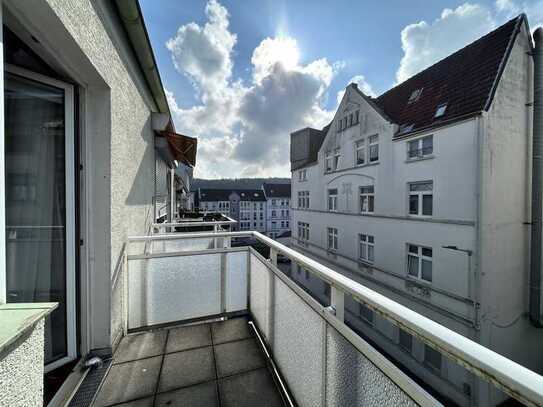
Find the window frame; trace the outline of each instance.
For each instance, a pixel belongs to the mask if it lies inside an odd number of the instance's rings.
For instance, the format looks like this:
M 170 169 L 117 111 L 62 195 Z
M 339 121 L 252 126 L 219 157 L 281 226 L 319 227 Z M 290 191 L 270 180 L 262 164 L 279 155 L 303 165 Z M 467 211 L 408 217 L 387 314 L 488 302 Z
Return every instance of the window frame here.
M 437 372 L 441 373 L 443 366 L 443 357 L 441 353 L 435 349 L 426 344 L 424 346 L 424 353 L 423 357 L 424 365 L 427 366 L 434 371 Z M 429 356 L 427 355 L 432 352 L 436 352 L 434 353 L 439 356 L 439 366 L 434 365 L 430 360 Z
M 367 157 L 366 140 L 367 139 L 364 138 L 357 140 L 355 142 L 355 166 L 363 166 L 368 164 Z M 362 150 L 363 151 L 362 156 L 363 154 L 363 162 L 359 164 L 359 157 L 358 153 Z
M 406 352 L 411 354 L 413 351 L 413 335 L 412 335 L 406 331 L 400 328 L 398 328 L 398 344 L 399 348 Z M 405 338 L 409 338 L 408 343 L 409 341 L 409 347 L 405 346 L 402 342 L 402 335 L 406 335 Z
M 359 213 L 364 213 L 362 214 L 370 213 L 374 213 L 375 211 L 375 186 L 373 185 L 362 185 L 364 186 L 359 186 Z M 367 199 L 368 205 L 368 210 L 363 210 L 363 202 L 366 198 Z M 363 188 L 372 188 L 372 192 L 362 192 Z M 370 207 L 371 205 L 372 209 L 370 211 Z
M 406 141 L 407 150 L 406 155 L 407 153 L 407 160 L 410 161 L 418 160 L 431 157 L 434 155 L 434 151 L 433 134 L 432 134 Z M 426 139 L 430 139 L 432 143 L 431 147 L 424 147 L 424 140 L 428 140 Z M 417 148 L 413 149 L 409 147 L 414 143 L 417 143 Z M 417 151 L 417 155 L 411 156 L 411 151 Z M 431 151 L 427 153 L 424 152 L 424 150 L 430 148 L 431 148 Z
M 338 229 L 333 227 L 327 227 L 327 247 L 328 251 L 337 251 L 339 246 L 338 236 L 339 234 Z
M 419 181 L 409 182 L 407 185 L 407 214 L 409 217 L 430 218 L 434 216 L 434 184 L 434 180 L 427 180 L 423 181 Z M 424 214 L 424 196 L 431 196 L 431 214 Z M 431 184 L 431 190 L 425 190 L 413 191 L 411 190 L 412 186 L 418 185 L 422 185 L 425 184 Z M 417 213 L 411 213 L 411 199 L 412 195 L 417 197 Z
M 309 240 L 309 223 L 298 221 L 298 240 L 307 241 Z
M 379 161 L 379 134 L 373 134 L 375 135 L 368 136 L 368 144 L 367 142 L 368 148 L 368 158 L 367 160 L 368 164 L 372 164 L 380 162 Z M 371 152 L 372 147 L 376 147 L 377 156 L 376 159 L 372 159 Z M 372 141 L 372 139 L 376 140 L 377 141 Z
M 362 320 L 372 326 L 375 324 L 375 313 L 371 308 L 364 304 L 360 303 L 358 303 L 359 307 L 358 313 Z M 370 316 L 371 317 L 367 317 L 366 315 Z M 365 310 L 365 312 L 362 311 Z M 366 312 L 367 314 L 364 313 Z
M 433 283 L 433 248 L 431 247 L 418 244 L 410 243 L 406 243 L 406 271 L 407 277 L 429 284 Z M 430 273 L 430 279 L 424 278 L 423 275 L 423 261 L 429 262 L 431 266 Z M 417 258 L 417 275 L 410 273 L 410 258 Z M 431 257 L 422 253 L 424 249 L 431 251 Z M 418 248 L 416 253 L 410 250 L 411 246 Z
M 375 236 L 362 233 L 358 233 L 358 257 L 359 261 L 370 264 L 374 264 L 375 260 Z M 372 254 L 370 260 L 370 247 Z M 366 254 L 363 256 L 363 252 Z
M 338 211 L 337 206 L 338 208 L 338 189 L 336 188 L 331 188 L 327 190 L 327 210 L 330 212 L 336 212 Z M 333 194 L 332 191 L 336 191 Z

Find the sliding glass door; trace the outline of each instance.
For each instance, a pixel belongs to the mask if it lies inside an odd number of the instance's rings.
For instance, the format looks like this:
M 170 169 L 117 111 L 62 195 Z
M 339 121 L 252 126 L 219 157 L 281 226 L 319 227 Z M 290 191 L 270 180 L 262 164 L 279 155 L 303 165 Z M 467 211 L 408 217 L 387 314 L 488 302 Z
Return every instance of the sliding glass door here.
M 6 247 L 7 302 L 58 302 L 59 306 L 46 321 L 45 332 L 45 360 L 47 368 L 51 369 L 75 358 L 76 349 L 75 336 L 75 289 L 74 190 L 74 157 L 73 90 L 71 86 L 18 68 L 10 68 L 4 75 L 5 98 Z

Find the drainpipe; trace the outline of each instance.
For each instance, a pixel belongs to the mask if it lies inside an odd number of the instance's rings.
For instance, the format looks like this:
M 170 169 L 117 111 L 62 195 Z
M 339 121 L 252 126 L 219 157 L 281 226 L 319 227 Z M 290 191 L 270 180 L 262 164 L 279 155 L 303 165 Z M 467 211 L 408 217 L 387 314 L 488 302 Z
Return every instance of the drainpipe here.
M 533 115 L 533 160 L 532 183 L 532 222 L 531 245 L 531 258 L 529 296 L 529 314 L 531 323 L 537 327 L 543 327 L 543 321 L 541 309 L 542 281 L 542 254 L 543 216 L 543 100 L 543 28 L 538 28 L 533 34 L 534 42 L 534 92 Z

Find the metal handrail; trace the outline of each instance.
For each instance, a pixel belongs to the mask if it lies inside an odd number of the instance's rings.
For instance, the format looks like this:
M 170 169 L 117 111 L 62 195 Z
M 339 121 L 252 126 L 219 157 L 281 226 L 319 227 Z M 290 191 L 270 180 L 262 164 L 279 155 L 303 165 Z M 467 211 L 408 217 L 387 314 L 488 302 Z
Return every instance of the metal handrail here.
M 221 226 L 232 225 L 237 223 L 237 221 L 228 217 L 225 217 L 229 220 L 219 221 L 195 221 L 195 222 L 188 220 L 185 221 L 181 220 L 179 222 L 175 222 L 153 223 L 151 228 L 163 228 L 172 227 L 181 228 L 186 227 L 209 226 Z
M 375 311 L 428 344 L 478 376 L 491 383 L 512 397 L 528 405 L 539 406 L 543 405 L 543 377 L 519 364 L 495 352 L 384 296 L 300 253 L 256 231 L 236 232 L 172 233 L 165 235 L 141 236 L 128 237 L 128 242 L 163 240 L 228 237 L 252 237 L 305 268 L 331 285 L 332 289 L 339 290 L 372 308 Z M 332 295 L 332 305 L 336 315 L 343 315 L 342 301 L 334 305 L 334 295 Z

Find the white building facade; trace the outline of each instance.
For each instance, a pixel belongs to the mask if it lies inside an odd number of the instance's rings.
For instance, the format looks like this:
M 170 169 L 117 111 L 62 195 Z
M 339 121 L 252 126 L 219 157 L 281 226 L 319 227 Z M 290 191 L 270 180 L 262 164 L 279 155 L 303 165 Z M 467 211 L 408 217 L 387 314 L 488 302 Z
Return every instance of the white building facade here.
M 376 99 L 368 98 L 354 85 L 349 85 L 332 122 L 324 130 L 306 129 L 291 134 L 293 247 L 394 300 L 538 372 L 543 371 L 543 357 L 537 349 L 543 338 L 543 332 L 532 325 L 526 315 L 529 261 L 530 171 L 532 77 L 531 40 L 525 16 L 520 16 L 446 60 L 440 62 Z M 415 336 L 394 326 L 367 307 L 347 300 L 352 325 L 368 340 L 434 389 L 443 398 L 462 405 L 494 405 L 500 401 L 490 389 L 449 359 L 419 342 Z M 467 82 L 480 83 L 473 68 L 464 73 L 453 63 L 460 60 L 469 62 L 469 53 L 493 45 L 503 37 L 507 46 L 493 48 L 501 67 L 489 75 L 491 80 L 480 108 L 472 108 L 478 95 Z M 293 266 L 293 276 L 324 301 L 329 301 L 329 286 Z M 464 74 L 465 83 L 450 73 L 449 68 Z M 447 86 L 458 89 L 466 99 L 462 100 Z
M 195 193 L 195 201 L 199 210 L 205 212 L 216 212 L 230 217 L 239 223 L 232 226 L 232 230 L 255 230 L 261 232 L 266 232 L 266 200 L 263 190 L 252 189 L 248 190 L 216 189 L 209 189 L 199 188 Z
M 290 231 L 290 214 L 291 188 L 290 184 L 286 184 L 264 183 L 262 187 L 266 198 L 266 211 L 267 227 L 266 234 L 274 239 Z

